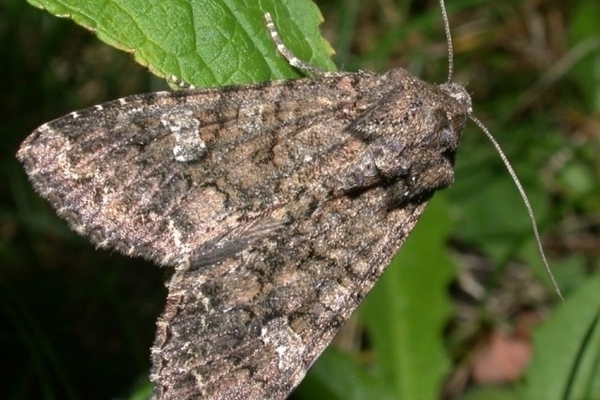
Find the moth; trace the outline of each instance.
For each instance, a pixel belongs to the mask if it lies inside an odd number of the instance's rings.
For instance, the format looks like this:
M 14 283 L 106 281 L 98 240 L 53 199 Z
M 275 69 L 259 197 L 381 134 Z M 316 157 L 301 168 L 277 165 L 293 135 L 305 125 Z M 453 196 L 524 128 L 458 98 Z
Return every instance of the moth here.
M 293 65 L 313 75 L 309 78 L 212 89 L 189 89 L 130 96 L 67 115 L 39 127 L 23 143 L 17 155 L 37 192 L 48 200 L 74 231 L 89 238 L 97 247 L 112 249 L 174 268 L 164 311 L 158 321 L 155 343 L 151 351 L 153 366 L 151 374 L 156 399 L 285 399 L 382 274 L 415 225 L 432 193 L 453 183 L 455 154 L 471 107 L 470 97 L 461 85 L 450 82 L 434 86 L 415 77 L 403 69 L 393 69 L 381 75 L 366 73 L 325 73 L 298 60 L 284 47 L 267 13 L 267 26 L 279 52 Z

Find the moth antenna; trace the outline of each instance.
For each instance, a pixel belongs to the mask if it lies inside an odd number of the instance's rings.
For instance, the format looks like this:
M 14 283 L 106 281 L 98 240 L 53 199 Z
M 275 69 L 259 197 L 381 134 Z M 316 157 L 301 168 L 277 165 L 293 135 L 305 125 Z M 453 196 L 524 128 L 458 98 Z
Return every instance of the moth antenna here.
M 480 121 L 469 111 L 469 117 L 485 134 L 496 150 L 510 175 L 518 190 L 527 210 L 534 235 L 537 247 L 545 268 L 555 290 L 555 291 L 564 304 L 564 298 L 552 272 L 548 262 L 544 251 L 532 208 L 524 189 L 509 161 L 498 143 L 481 121 Z M 453 47 L 449 22 L 444 0 L 439 0 L 441 10 L 444 24 L 445 35 L 447 39 L 448 57 L 449 62 L 447 83 L 451 83 L 453 78 Z
M 524 203 L 528 213 L 539 253 L 543 262 L 545 268 L 550 278 L 555 291 L 564 304 L 564 299 L 559 287 L 551 270 L 544 251 L 535 219 L 533 211 L 528 198 L 522 185 L 506 156 L 498 143 L 481 121 L 471 114 L 469 114 L 469 118 L 483 131 L 495 148 L 517 188 Z
M 447 83 L 451 83 L 453 79 L 453 47 L 450 28 L 449 21 L 447 13 L 445 6 L 444 0 L 439 0 L 440 5 L 444 24 L 444 28 L 447 41 L 448 55 L 448 63 L 449 61 Z

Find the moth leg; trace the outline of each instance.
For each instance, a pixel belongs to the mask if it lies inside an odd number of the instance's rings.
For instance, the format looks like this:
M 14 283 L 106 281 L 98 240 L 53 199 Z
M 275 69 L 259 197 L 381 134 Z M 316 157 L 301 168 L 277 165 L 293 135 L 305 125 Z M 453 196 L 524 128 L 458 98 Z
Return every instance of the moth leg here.
M 270 35 L 278 51 L 288 62 L 292 66 L 310 74 L 319 77 L 331 75 L 331 73 L 299 59 L 288 49 L 282 41 L 277 31 L 270 14 L 268 12 L 264 14 L 265 22 Z
M 452 163 L 448 160 L 443 159 L 435 163 L 424 165 L 420 168 L 412 169 L 406 177 L 400 179 L 391 185 L 388 189 L 385 201 L 388 209 L 396 208 L 410 202 L 416 201 L 418 202 L 428 198 L 436 191 L 450 186 L 454 180 L 454 173 Z
M 196 89 L 196 87 L 195 86 L 184 81 L 174 75 L 172 75 L 167 79 L 169 83 L 172 83 L 182 89 Z

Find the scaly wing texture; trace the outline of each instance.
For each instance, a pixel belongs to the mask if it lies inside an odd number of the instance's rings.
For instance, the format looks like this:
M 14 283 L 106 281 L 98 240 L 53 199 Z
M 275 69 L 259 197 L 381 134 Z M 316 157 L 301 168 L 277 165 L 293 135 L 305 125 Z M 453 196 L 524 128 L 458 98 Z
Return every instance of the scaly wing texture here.
M 152 352 L 153 366 L 152 378 L 158 399 L 284 399 L 377 280 L 415 224 L 432 192 L 451 183 L 454 156 L 468 108 L 439 88 L 425 83 L 398 69 L 381 76 L 366 74 L 339 74 L 316 78 L 216 89 L 158 93 L 128 97 L 65 116 L 40 127 L 23 143 L 18 155 L 35 187 L 79 233 L 90 237 L 95 244 L 176 267 Z

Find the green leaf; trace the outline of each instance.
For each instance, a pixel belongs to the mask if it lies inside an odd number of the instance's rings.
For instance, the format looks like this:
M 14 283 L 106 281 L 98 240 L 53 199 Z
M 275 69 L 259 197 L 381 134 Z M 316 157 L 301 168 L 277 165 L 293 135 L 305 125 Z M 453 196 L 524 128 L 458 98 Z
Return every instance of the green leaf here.
M 305 0 L 285 0 L 274 2 L 263 2 L 256 0 L 207 0 L 201 1 L 179 0 L 29 0 L 31 4 L 44 9 L 57 16 L 70 18 L 80 25 L 94 32 L 101 40 L 114 47 L 132 53 L 135 60 L 160 77 L 169 77 L 173 75 L 188 83 L 203 87 L 281 79 L 288 79 L 300 76 L 300 72 L 292 68 L 278 53 L 268 33 L 263 17 L 264 12 L 270 12 L 283 41 L 298 58 L 325 69 L 331 70 L 335 68 L 329 57 L 330 49 L 325 41 L 319 36 L 318 26 L 322 20 L 319 10 L 312 2 Z
M 528 369 L 521 390 L 523 399 L 567 400 L 600 399 L 600 356 L 600 272 L 596 274 L 577 290 L 556 313 L 534 333 L 534 358 Z
M 593 2 L 581 2 L 572 7 L 568 23 L 569 31 L 569 41 L 571 45 L 570 55 L 576 62 L 573 66 L 570 75 L 577 80 L 579 90 L 578 95 L 584 106 L 592 112 L 600 107 L 600 74 L 598 71 L 598 66 L 600 62 L 600 35 L 598 31 L 598 21 L 600 17 L 600 3 L 591 1 Z
M 346 400 L 366 400 L 370 399 L 387 400 L 392 400 L 396 399 L 389 387 L 385 386 L 378 377 L 369 374 L 353 359 L 348 355 L 332 347 L 327 349 L 320 357 L 317 362 L 311 369 L 302 383 L 294 392 L 294 398 L 311 399 Z
M 461 397 L 461 400 L 519 400 L 518 395 L 512 390 L 506 387 L 490 386 L 485 387 L 476 387 L 468 391 L 467 391 L 465 395 Z
M 441 382 L 449 370 L 449 362 L 444 350 L 443 329 L 449 318 L 451 309 L 447 291 L 454 269 L 446 254 L 445 243 L 451 227 L 444 195 L 437 194 L 428 206 L 417 225 L 389 268 L 366 298 L 360 309 L 361 316 L 365 323 L 374 349 L 379 371 L 385 381 L 394 391 L 398 399 L 438 399 Z

